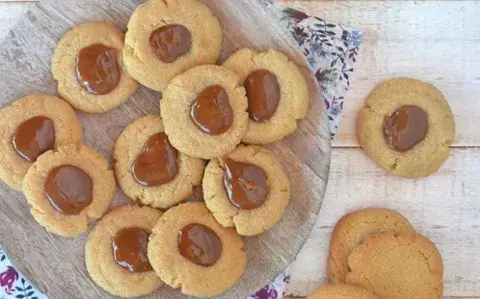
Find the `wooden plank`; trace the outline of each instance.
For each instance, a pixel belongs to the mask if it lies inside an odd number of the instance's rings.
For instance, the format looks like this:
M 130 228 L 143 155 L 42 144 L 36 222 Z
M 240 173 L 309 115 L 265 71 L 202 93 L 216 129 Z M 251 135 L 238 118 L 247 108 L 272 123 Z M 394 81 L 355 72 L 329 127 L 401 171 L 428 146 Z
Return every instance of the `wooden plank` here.
M 292 262 L 308 237 L 320 208 L 326 186 L 330 154 L 330 139 L 324 105 L 320 100 L 318 87 L 303 55 L 299 50 L 296 43 L 274 14 L 260 2 L 217 0 L 201 0 L 212 8 L 222 24 L 225 33 L 223 58 L 242 47 L 248 46 L 262 50 L 273 47 L 283 52 L 300 65 L 305 76 L 312 97 L 309 115 L 302 123 L 297 133 L 270 147 L 291 175 L 292 199 L 284 216 L 275 228 L 259 236 L 245 239 L 245 249 L 250 260 L 245 273 L 235 286 L 218 298 L 243 298 L 260 289 Z M 0 49 L 0 106 L 5 106 L 18 97 L 34 92 L 54 93 L 56 85 L 50 74 L 50 62 L 53 48 L 61 35 L 75 24 L 95 20 L 104 20 L 124 29 L 133 8 L 142 1 L 90 0 L 43 0 L 30 11 L 13 30 Z M 68 240 L 48 234 L 29 215 L 28 207 L 21 195 L 10 190 L 3 185 L 0 189 L 0 200 L 2 204 L 0 211 L 0 239 L 9 256 L 19 269 L 42 291 L 52 298 L 75 298 L 80 292 L 83 298 L 111 298 L 92 282 L 85 269 L 83 251 L 85 236 Z M 124 105 L 107 113 L 98 115 L 79 114 L 85 131 L 85 142 L 109 157 L 113 143 L 124 127 L 134 119 L 149 113 L 159 113 L 158 100 L 161 95 L 141 87 L 138 92 Z M 163 288 L 150 298 L 184 298 L 177 289 Z M 123 194 L 118 192 L 114 205 L 128 202 Z
M 450 2 L 430 1 L 436 5 L 431 9 L 431 5 L 422 1 L 401 7 L 394 2 L 376 1 L 339 1 L 335 3 L 289 1 L 289 4 L 330 20 L 342 22 L 349 25 L 358 27 L 364 31 L 364 42 L 353 83 L 353 87 L 346 100 L 340 133 L 334 142 L 334 146 L 357 146 L 354 133 L 355 115 L 369 91 L 388 74 L 412 76 L 422 75 L 421 79 L 430 80 L 437 85 L 445 80 L 444 87 L 438 86 L 447 93 L 447 99 L 458 98 L 460 104 L 451 103 L 457 119 L 458 132 L 464 132 L 456 141 L 456 146 L 479 145 L 474 125 L 469 131 L 470 124 L 478 123 L 478 106 L 472 104 L 471 99 L 478 94 L 478 79 L 475 75 L 471 82 L 465 78 L 470 71 L 479 69 L 472 67 L 471 61 L 477 53 L 474 36 L 480 36 L 476 30 L 479 21 L 472 16 L 478 13 L 478 4 L 474 1 Z M 312 264 L 316 262 L 318 252 L 328 250 L 329 231 L 339 217 L 348 210 L 349 204 L 353 202 L 366 206 L 377 201 L 370 201 L 370 197 L 362 192 L 361 200 L 355 197 L 342 203 L 345 199 L 340 196 L 329 186 L 324 209 L 327 220 L 324 228 L 316 228 L 312 236 L 316 241 L 309 241 L 299 256 L 298 262 L 304 265 L 296 266 L 288 292 L 305 295 L 308 288 L 315 288 L 320 280 L 316 276 L 315 271 L 323 275 L 323 268 L 317 265 L 314 271 L 304 258 L 312 254 Z M 373 164 L 366 168 L 361 166 L 371 161 L 358 162 L 358 156 L 349 159 L 352 166 L 370 173 L 365 179 L 357 171 L 354 179 L 348 179 L 347 175 L 355 172 L 345 170 L 345 163 L 339 160 L 337 152 L 355 151 L 353 150 L 335 150 L 332 168 L 337 169 L 336 163 L 342 163 L 345 177 L 340 179 L 339 174 L 330 180 L 330 185 L 338 184 L 337 190 L 355 180 L 358 189 L 386 178 Z M 401 180 L 401 186 L 409 188 L 426 189 L 414 194 L 421 198 L 432 193 L 437 183 L 429 181 L 419 185 L 418 181 Z M 370 192 L 379 196 L 387 192 L 384 184 L 376 184 Z M 410 44 L 408 48 L 415 61 L 402 61 L 405 54 L 401 47 Z M 452 58 L 446 61 L 446 68 L 454 70 L 451 76 L 443 65 L 438 65 L 436 61 L 441 57 Z M 470 289 L 462 287 L 463 276 L 459 275 L 455 283 L 466 292 Z M 464 164 L 477 165 L 478 161 L 467 157 Z M 465 38 L 473 47 L 458 47 L 462 42 Z M 460 190 L 457 190 L 456 202 L 461 206 L 462 200 Z M 462 54 L 448 55 L 454 50 L 464 53 L 468 52 L 466 56 Z M 438 184 L 449 183 L 449 178 L 441 179 Z M 418 205 L 418 201 L 407 200 L 407 203 Z M 440 79 L 434 76 L 439 72 L 445 77 Z M 435 192 L 439 198 L 451 197 Z M 404 206 L 399 203 L 401 199 L 396 199 L 395 206 Z M 298 282 L 304 280 L 305 291 Z M 478 251 L 479 246 L 474 244 L 475 248 L 469 252 Z M 323 237 L 318 236 L 318 230 L 323 230 Z M 480 298 L 480 297 L 447 297 L 451 298 Z M 419 41 L 411 40 L 419 34 Z M 466 72 L 458 68 L 467 66 Z M 470 240 L 479 234 L 471 234 Z M 465 247 L 472 245 L 467 240 Z M 468 204 L 462 211 L 470 209 Z M 389 17 L 381 15 L 389 12 Z M 428 206 L 436 205 L 430 201 Z M 466 257 L 468 263 L 473 259 Z M 434 36 L 429 41 L 427 36 Z M 339 202 L 340 207 L 333 206 Z M 433 21 L 436 27 L 430 26 Z M 421 214 L 414 218 L 422 218 Z M 467 267 L 462 273 L 469 271 Z M 439 54 L 435 49 L 442 50 Z M 467 184 L 472 188 L 472 182 Z M 367 60 L 365 53 L 370 56 Z M 455 34 L 459 34 L 458 41 Z M 393 205 L 383 203 L 389 207 Z M 406 21 L 403 25 L 400 20 Z M 466 154 L 471 157 L 476 155 Z M 436 180 L 436 174 L 432 180 Z M 474 172 L 471 176 L 476 177 Z
M 340 217 L 348 212 L 365 207 L 386 207 L 397 210 L 411 220 L 417 231 L 431 238 L 441 251 L 445 265 L 445 296 L 480 296 L 480 259 L 476 257 L 480 249 L 480 190 L 478 186 L 480 157 L 480 149 L 453 149 L 450 157 L 437 173 L 424 179 L 404 179 L 387 175 L 384 171 L 367 158 L 361 150 L 353 149 L 335 149 L 332 153 L 331 171 L 324 202 L 313 231 L 309 239 L 294 263 L 292 277 L 286 293 L 293 295 L 304 296 L 326 280 L 325 272 L 330 236 L 333 227 Z
M 1 2 L 0 5 L 0 41 L 4 39 L 8 34 L 10 30 L 17 22 L 22 15 L 30 8 L 33 3 L 5 3 Z
M 345 100 L 344 111 L 337 136 L 331 145 L 335 147 L 358 147 L 355 131 L 356 114 L 363 105 L 365 97 L 378 83 L 389 78 L 403 76 L 412 77 L 431 82 L 444 92 L 454 112 L 457 126 L 457 134 L 454 146 L 462 147 L 469 146 L 480 146 L 480 75 L 480 12 L 480 1 L 474 1 L 290 1 L 279 1 L 279 3 L 300 9 L 310 14 L 357 28 L 363 32 L 363 41 L 350 90 Z

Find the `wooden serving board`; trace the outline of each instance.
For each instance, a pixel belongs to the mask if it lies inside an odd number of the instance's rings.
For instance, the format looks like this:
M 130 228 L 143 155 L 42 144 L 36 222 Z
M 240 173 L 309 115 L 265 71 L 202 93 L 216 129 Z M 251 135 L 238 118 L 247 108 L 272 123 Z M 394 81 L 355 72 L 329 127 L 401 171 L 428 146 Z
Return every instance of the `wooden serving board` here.
M 248 256 L 248 268 L 236 285 L 218 298 L 244 298 L 260 289 L 291 263 L 307 239 L 321 206 L 328 176 L 330 160 L 330 138 L 327 125 L 327 118 L 317 84 L 302 53 L 297 49 L 295 41 L 281 23 L 276 12 L 258 0 L 204 0 L 220 20 L 225 33 L 224 48 L 220 63 L 238 48 L 249 47 L 264 50 L 273 47 L 285 53 L 300 66 L 308 82 L 311 98 L 311 108 L 307 119 L 300 122 L 300 128 L 285 140 L 269 146 L 281 161 L 292 182 L 292 199 L 284 217 L 275 228 L 259 236 L 245 239 L 245 246 Z M 0 107 L 6 106 L 16 99 L 31 93 L 56 93 L 56 85 L 49 70 L 52 52 L 60 37 L 73 26 L 88 21 L 103 21 L 112 23 L 124 30 L 133 9 L 144 1 L 126 0 L 122 1 L 112 0 L 43 0 L 24 16 L 0 47 Z M 13 191 L 1 183 L 0 188 L 0 241 L 15 264 L 37 287 L 51 298 L 109 298 L 108 294 L 91 280 L 84 265 L 84 244 L 87 234 L 77 238 L 63 238 L 49 234 L 31 218 L 28 206 L 22 194 Z M 124 105 L 105 114 L 93 115 L 79 113 L 84 129 L 84 143 L 93 147 L 111 159 L 111 150 L 116 139 L 123 129 L 136 118 L 158 112 L 161 95 L 146 88 L 142 88 Z M 185 298 L 179 291 L 165 287 L 147 298 Z M 113 207 L 127 203 L 129 199 L 118 189 Z

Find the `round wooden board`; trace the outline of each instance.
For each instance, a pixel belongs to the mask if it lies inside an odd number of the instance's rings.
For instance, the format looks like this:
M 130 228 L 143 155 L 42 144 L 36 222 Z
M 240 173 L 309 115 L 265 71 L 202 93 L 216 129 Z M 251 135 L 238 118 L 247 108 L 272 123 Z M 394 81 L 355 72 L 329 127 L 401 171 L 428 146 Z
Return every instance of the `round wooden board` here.
M 221 62 L 236 50 L 243 47 L 250 47 L 261 50 L 275 48 L 286 54 L 300 66 L 308 82 L 311 95 L 310 113 L 296 132 L 282 141 L 269 146 L 281 161 L 292 182 L 292 199 L 284 217 L 275 228 L 259 236 L 245 239 L 245 246 L 248 256 L 248 266 L 245 273 L 234 287 L 217 298 L 244 298 L 260 289 L 291 263 L 307 239 L 321 206 L 328 177 L 330 158 L 330 138 L 327 125 L 328 121 L 318 86 L 303 55 L 298 49 L 296 43 L 281 22 L 277 11 L 266 6 L 263 2 L 251 0 L 204 0 L 221 21 L 225 35 Z M 144 1 L 90 0 L 43 0 L 36 7 L 26 14 L 0 47 L 0 106 L 5 107 L 18 98 L 31 93 L 56 93 L 56 85 L 50 73 L 50 62 L 53 50 L 58 40 L 70 27 L 86 21 L 106 21 L 124 29 L 133 9 Z M 111 298 L 91 280 L 84 265 L 84 245 L 86 234 L 77 238 L 63 238 L 49 234 L 33 220 L 29 213 L 29 208 L 22 194 L 13 191 L 1 183 L 0 190 L 1 205 L 0 212 L 0 240 L 8 255 L 23 274 L 51 298 Z M 136 94 L 124 105 L 107 113 L 99 115 L 79 114 L 84 127 L 84 143 L 94 147 L 110 159 L 113 143 L 124 127 L 138 117 L 158 112 L 159 93 L 141 87 Z M 179 291 L 164 287 L 147 298 L 186 298 Z M 113 206 L 125 204 L 130 200 L 118 189 Z

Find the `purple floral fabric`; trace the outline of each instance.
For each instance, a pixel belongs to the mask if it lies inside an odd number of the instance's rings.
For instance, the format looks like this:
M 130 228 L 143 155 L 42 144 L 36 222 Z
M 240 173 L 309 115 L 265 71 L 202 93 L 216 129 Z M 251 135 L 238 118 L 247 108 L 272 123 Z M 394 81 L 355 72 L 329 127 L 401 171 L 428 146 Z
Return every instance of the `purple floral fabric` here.
M 283 298 L 286 286 L 290 279 L 290 266 L 285 269 L 283 273 L 276 277 L 275 279 L 253 295 L 246 299 L 279 299 Z
M 300 48 L 309 62 L 319 84 L 329 119 L 331 136 L 334 137 L 338 127 L 340 115 L 343 109 L 345 95 L 349 87 L 361 41 L 361 33 L 356 30 L 315 17 L 310 17 L 306 13 L 286 7 L 280 7 L 267 0 L 262 0 L 269 6 L 279 11 L 284 23 L 298 43 Z M 12 265 L 0 246 L 0 299 L 49 299 L 33 287 Z M 247 299 L 281 299 L 290 278 L 289 267 L 273 281 Z
M 8 299 L 12 298 L 23 299 L 49 299 L 37 290 L 24 278 L 19 273 L 11 264 L 4 252 L 0 246 L 0 299 Z
M 337 131 L 346 93 L 349 89 L 351 77 L 354 71 L 354 67 L 359 50 L 362 35 L 359 31 L 315 17 L 310 16 L 303 12 L 291 8 L 278 6 L 269 0 L 263 0 L 267 5 L 278 10 L 285 24 L 299 45 L 310 65 L 318 81 L 329 119 L 329 125 L 332 139 Z M 283 273 L 257 293 L 246 299 L 278 299 L 283 298 L 283 293 L 290 278 L 290 266 Z
M 280 8 L 283 16 L 283 20 L 298 43 L 305 56 L 309 62 L 314 73 L 319 83 L 322 95 L 328 113 L 331 136 L 334 137 L 339 125 L 340 115 L 343 109 L 345 95 L 349 88 L 351 77 L 354 71 L 354 67 L 359 50 L 362 35 L 359 31 L 337 24 L 331 23 L 323 19 L 316 17 L 311 17 L 303 12 L 289 8 Z

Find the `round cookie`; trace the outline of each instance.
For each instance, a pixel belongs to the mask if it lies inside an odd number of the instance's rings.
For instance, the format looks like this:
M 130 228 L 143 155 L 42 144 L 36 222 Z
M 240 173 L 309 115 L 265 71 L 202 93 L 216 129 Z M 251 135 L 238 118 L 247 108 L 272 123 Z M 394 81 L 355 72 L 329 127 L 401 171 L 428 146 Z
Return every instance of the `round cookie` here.
M 66 143 L 77 143 L 81 142 L 82 136 L 82 127 L 75 112 L 70 105 L 58 97 L 47 95 L 34 94 L 19 99 L 8 106 L 0 110 L 0 178 L 9 186 L 18 191 L 22 191 L 22 184 L 24 177 L 32 163 L 43 152 L 59 146 Z
M 129 73 L 142 84 L 157 91 L 163 91 L 169 81 L 177 75 L 197 65 L 217 63 L 222 43 L 223 35 L 219 22 L 210 9 L 197 0 L 151 0 L 138 6 L 133 13 L 128 24 L 123 55 Z
M 328 284 L 318 288 L 311 294 L 306 299 L 379 299 L 376 295 L 362 288 L 351 285 L 340 283 L 335 283 L 333 284 Z
M 294 132 L 297 128 L 297 121 L 306 117 L 309 104 L 309 94 L 306 82 L 297 65 L 281 53 L 272 49 L 266 52 L 260 53 L 250 49 L 241 49 L 230 57 L 223 66 L 232 70 L 240 77 L 240 81 L 245 86 L 249 103 L 249 124 L 247 132 L 243 138 L 243 142 L 251 144 L 265 144 L 277 141 Z
M 206 168 L 203 183 L 203 188 L 205 203 L 217 221 L 224 227 L 235 227 L 239 235 L 251 236 L 259 234 L 273 227 L 281 219 L 290 200 L 290 183 L 279 162 L 271 152 L 264 147 L 250 145 L 252 146 L 241 146 L 224 157 L 211 160 Z M 242 169 L 239 170 L 237 166 L 240 161 Z M 235 178 L 230 174 L 236 173 Z M 255 185 L 254 189 L 249 185 Z M 236 186 L 234 179 L 238 182 Z
M 146 206 L 142 207 L 127 205 L 113 210 L 104 216 L 95 226 L 89 234 L 85 247 L 85 261 L 88 272 L 92 280 L 112 295 L 124 297 L 135 297 L 149 294 L 153 292 L 163 284 L 146 259 L 146 253 L 148 236 L 163 212 Z
M 374 293 L 381 299 L 442 299 L 443 287 L 443 264 L 442 257 L 433 243 L 422 235 L 416 234 L 396 235 L 390 232 L 386 232 L 381 234 L 368 237 L 365 241 L 354 249 L 348 258 L 348 263 L 350 270 L 346 277 L 346 282 L 366 289 Z
M 348 272 L 348 264 L 347 259 L 353 249 L 367 237 L 374 234 L 389 231 L 397 234 L 415 233 L 415 230 L 408 220 L 400 214 L 392 210 L 379 208 L 368 208 L 347 214 L 341 218 L 334 228 L 330 244 L 330 248 L 327 271 L 329 278 L 332 282 L 345 282 L 346 275 Z
M 117 139 L 114 149 L 115 173 L 118 183 L 122 189 L 129 197 L 142 203 L 157 208 L 165 209 L 184 201 L 193 193 L 192 187 L 201 184 L 205 164 L 203 160 L 191 157 L 175 150 L 165 139 L 164 129 L 161 118 L 157 116 L 150 115 L 136 120 L 125 129 Z
M 245 94 L 245 90 L 240 84 L 238 76 L 228 69 L 213 65 L 205 65 L 193 68 L 174 78 L 168 85 L 163 94 L 163 98 L 160 102 L 161 114 L 166 132 L 172 145 L 180 151 L 191 156 L 206 159 L 210 159 L 218 157 L 232 151 L 239 144 L 247 129 L 248 124 L 247 101 Z
M 374 89 L 367 98 L 364 107 L 360 112 L 357 122 L 357 131 L 358 141 L 368 156 L 389 172 L 395 175 L 414 178 L 427 176 L 437 171 L 449 155 L 449 147 L 453 142 L 455 134 L 455 124 L 452 112 L 442 93 L 431 84 L 408 78 L 400 78 L 390 80 L 381 84 Z
M 217 223 L 203 203 L 195 203 L 185 203 L 172 208 L 164 213 L 153 229 L 148 246 L 148 256 L 151 263 L 156 272 L 165 283 L 174 288 L 180 288 L 183 294 L 200 297 L 215 296 L 225 291 L 236 283 L 245 270 L 248 258 L 243 250 L 243 239 L 232 229 L 224 228 Z
M 114 196 L 115 190 L 115 180 L 113 171 L 108 169 L 108 161 L 93 149 L 82 145 L 70 144 L 60 147 L 53 151 L 49 151 L 40 156 L 28 171 L 23 182 L 23 190 L 27 200 L 31 207 L 30 211 L 34 219 L 49 232 L 62 236 L 71 237 L 79 235 L 87 231 L 91 222 L 101 217 L 107 210 Z
M 122 53 L 124 45 L 124 34 L 114 26 L 106 23 L 93 22 L 79 25 L 67 32 L 61 39 L 57 45 L 52 58 L 52 71 L 54 79 L 58 81 L 58 93 L 74 107 L 79 110 L 89 113 L 103 113 L 121 105 L 136 91 L 138 84 L 128 73 L 125 67 Z

